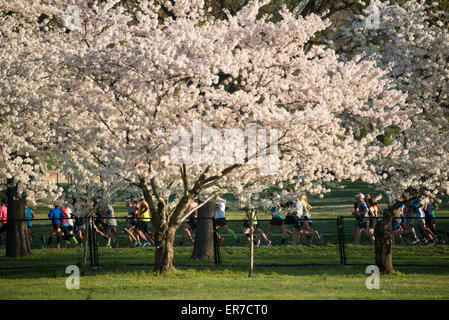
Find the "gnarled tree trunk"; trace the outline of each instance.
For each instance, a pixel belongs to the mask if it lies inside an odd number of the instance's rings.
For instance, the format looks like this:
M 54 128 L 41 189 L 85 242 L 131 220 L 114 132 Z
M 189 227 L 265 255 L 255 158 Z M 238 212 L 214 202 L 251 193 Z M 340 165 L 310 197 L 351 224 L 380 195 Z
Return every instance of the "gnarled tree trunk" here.
M 161 228 L 157 228 L 155 234 L 156 251 L 155 258 L 155 271 L 161 272 L 172 271 L 176 270 L 173 264 L 174 251 L 173 246 L 174 248 L 175 233 L 178 226 L 170 226 L 167 224 L 162 224 Z
M 394 270 L 392 260 L 392 242 L 393 238 L 392 227 L 392 221 L 394 214 L 394 209 L 385 209 L 383 213 L 383 219 L 376 224 L 374 232 L 375 234 L 375 260 L 376 264 L 379 268 L 379 271 L 384 274 L 391 274 Z
M 25 211 L 25 195 L 18 196 L 18 186 L 10 185 L 14 182 L 12 180 L 8 180 L 7 196 L 8 200 L 7 230 L 6 245 L 6 256 L 11 257 L 21 257 L 31 255 L 30 241 L 27 227 Z

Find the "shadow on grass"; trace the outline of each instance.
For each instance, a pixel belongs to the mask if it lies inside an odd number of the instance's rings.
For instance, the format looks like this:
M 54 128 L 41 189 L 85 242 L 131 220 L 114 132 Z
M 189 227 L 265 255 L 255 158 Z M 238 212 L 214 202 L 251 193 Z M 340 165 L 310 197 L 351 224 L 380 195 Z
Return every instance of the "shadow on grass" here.
M 124 276 L 128 275 L 131 277 L 136 274 L 140 276 L 159 277 L 172 276 L 191 277 L 198 273 L 209 273 L 212 275 L 233 275 L 248 279 L 249 271 L 249 267 L 241 266 L 228 266 L 224 265 L 218 266 L 175 266 L 177 271 L 163 274 L 154 271 L 154 266 L 135 265 L 117 267 L 109 266 L 96 269 L 88 268 L 85 276 L 106 276 L 111 275 Z M 349 276 L 358 276 L 365 273 L 367 265 L 312 265 L 292 266 L 254 266 L 254 276 L 256 277 L 260 275 L 267 276 L 340 276 L 344 277 Z M 68 276 L 65 272 L 65 267 L 56 266 L 42 268 L 14 269 L 2 270 L 0 279 L 51 279 L 64 278 Z M 427 276 L 431 274 L 440 275 L 449 275 L 449 268 L 446 266 L 395 266 L 395 271 L 392 276 L 406 276 L 409 274 Z

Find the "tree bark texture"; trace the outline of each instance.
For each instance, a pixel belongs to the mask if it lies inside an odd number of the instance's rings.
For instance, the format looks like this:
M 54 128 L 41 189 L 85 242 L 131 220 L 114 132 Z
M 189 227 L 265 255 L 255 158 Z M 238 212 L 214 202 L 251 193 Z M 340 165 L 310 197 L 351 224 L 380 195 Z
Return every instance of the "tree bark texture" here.
M 375 260 L 376 264 L 379 268 L 379 271 L 384 274 L 391 274 L 394 270 L 392 260 L 392 239 L 393 235 L 392 230 L 392 221 L 394 214 L 394 209 L 385 209 L 383 215 L 383 219 L 376 224 L 374 232 L 375 234 Z
M 6 243 L 6 256 L 11 257 L 22 257 L 31 255 L 30 241 L 27 226 L 25 211 L 25 195 L 18 196 L 18 187 L 14 185 L 10 185 L 14 182 L 12 180 L 8 180 L 7 194 L 8 202 L 7 230 Z
M 214 260 L 214 254 L 213 237 L 214 233 L 213 226 L 213 220 L 215 213 L 216 208 L 216 204 L 215 200 L 211 200 L 203 206 L 198 210 L 197 229 L 194 248 L 192 255 L 192 258 L 196 258 L 202 260 Z

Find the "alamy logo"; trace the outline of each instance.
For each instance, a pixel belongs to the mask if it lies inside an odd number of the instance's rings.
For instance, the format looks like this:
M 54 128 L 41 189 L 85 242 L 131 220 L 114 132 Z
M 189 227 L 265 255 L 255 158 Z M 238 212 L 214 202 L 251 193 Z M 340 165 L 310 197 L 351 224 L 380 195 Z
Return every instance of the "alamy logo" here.
M 193 122 L 192 133 L 188 132 L 185 128 L 181 127 L 171 133 L 170 140 L 172 146 L 170 153 L 170 161 L 175 164 L 213 164 L 222 165 L 245 164 L 254 165 L 258 167 L 260 175 L 270 175 L 275 173 L 279 169 L 278 129 L 270 129 L 270 130 L 250 128 L 243 130 L 239 128 L 227 128 L 222 131 L 212 128 L 201 128 L 201 121 L 197 120 Z
M 76 289 L 80 289 L 80 270 L 78 266 L 74 265 L 68 265 L 66 269 L 66 274 L 70 274 L 69 275 L 66 280 L 65 284 L 67 289 L 71 290 Z
M 76 30 L 81 28 L 80 15 L 80 11 L 79 7 L 75 5 L 72 5 L 67 7 L 66 11 L 67 15 L 64 19 L 64 24 L 67 29 L 72 30 L 70 31 Z
M 366 269 L 365 273 L 369 275 L 366 280 L 365 284 L 367 289 L 371 290 L 374 289 L 380 289 L 380 272 L 378 266 L 374 265 L 369 265 Z
M 370 4 L 365 10 L 366 15 L 367 13 L 367 17 L 365 21 L 365 25 L 366 29 L 379 29 L 380 27 L 380 11 L 378 7 L 374 4 Z

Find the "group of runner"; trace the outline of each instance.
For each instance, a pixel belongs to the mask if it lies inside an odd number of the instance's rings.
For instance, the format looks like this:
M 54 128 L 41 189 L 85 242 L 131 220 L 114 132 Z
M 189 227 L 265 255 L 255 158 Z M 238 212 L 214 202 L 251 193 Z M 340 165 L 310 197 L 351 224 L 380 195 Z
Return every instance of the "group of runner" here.
M 434 245 L 438 241 L 443 244 L 444 240 L 441 238 L 441 234 L 447 234 L 447 232 L 436 229 L 435 220 L 435 210 L 438 210 L 438 206 L 434 198 L 428 196 L 414 199 L 402 204 L 396 212 L 392 221 L 393 241 L 394 245 L 397 237 L 401 244 L 415 245 L 420 244 Z M 366 235 L 369 239 L 372 245 L 375 241 L 374 229 L 380 214 L 376 200 L 367 195 L 360 193 L 355 196 L 356 200 L 353 213 L 356 218 L 353 231 L 354 233 L 354 244 L 359 244 L 361 235 Z M 420 231 L 421 239 L 417 236 L 416 229 Z M 399 199 L 395 198 L 395 202 Z
M 254 227 L 254 243 L 258 247 L 263 239 L 265 246 L 270 246 L 272 242 L 272 233 L 274 228 L 278 228 L 281 233 L 281 245 L 286 244 L 288 235 L 292 237 L 290 244 L 297 245 L 310 245 L 314 238 L 322 240 L 321 236 L 318 231 L 312 229 L 311 207 L 305 194 L 297 196 L 295 200 L 281 204 L 275 194 L 269 194 L 271 204 L 267 213 L 271 218 L 267 231 L 262 230 L 259 218 L 255 210 L 249 211 L 243 220 L 242 232 L 249 246 L 250 236 L 250 219 Z M 117 223 L 113 208 L 109 203 L 99 206 L 93 215 L 93 206 L 91 206 L 91 216 L 95 216 L 94 225 L 94 231 L 106 239 L 108 247 L 118 247 L 119 243 L 118 236 L 127 235 L 129 243 L 128 247 L 154 246 L 155 242 L 150 229 L 151 216 L 149 207 L 145 199 L 141 198 L 137 200 L 132 199 L 126 200 L 128 212 L 126 219 L 129 225 L 121 231 L 117 231 Z M 435 210 L 439 210 L 436 202 L 431 196 L 415 199 L 403 204 L 396 212 L 392 222 L 393 244 L 397 238 L 402 243 L 414 245 L 419 244 L 434 245 L 436 241 L 443 242 L 441 235 L 448 233 L 436 229 L 435 220 Z M 54 205 L 48 215 L 52 225 L 52 229 L 46 239 L 44 234 L 32 234 L 31 229 L 35 213 L 25 204 L 25 210 L 30 241 L 34 238 L 40 238 L 44 248 L 48 248 L 56 237 L 56 248 L 60 248 L 62 244 L 66 246 L 82 245 L 85 226 L 84 216 L 73 215 L 69 206 L 65 204 L 61 206 Z M 360 193 L 355 196 L 354 212 L 355 221 L 354 228 L 354 244 L 360 244 L 361 235 L 367 236 L 371 244 L 375 242 L 374 229 L 380 214 L 376 199 L 371 198 L 369 194 L 365 195 Z M 215 212 L 215 232 L 221 246 L 224 242 L 223 233 L 228 234 L 239 244 L 240 236 L 228 226 L 226 219 L 226 201 L 217 194 L 215 198 L 216 205 Z M 185 211 L 188 215 L 182 230 L 181 238 L 179 245 L 183 246 L 187 238 L 190 245 L 194 245 L 194 239 L 193 235 L 197 227 L 197 203 L 193 200 Z M 7 200 L 2 200 L 0 204 L 0 239 L 7 229 Z M 418 229 L 421 237 L 416 234 Z
M 434 198 L 430 196 L 420 198 L 411 200 L 401 206 L 396 212 L 392 222 L 393 238 L 393 242 L 395 242 L 395 238 L 398 238 L 402 244 L 419 245 L 434 245 L 438 243 L 445 243 L 441 236 L 442 234 L 449 235 L 447 231 L 436 230 L 435 211 L 438 210 L 438 206 Z M 420 233 L 420 237 L 417 236 L 416 228 Z
M 291 244 L 296 245 L 310 245 L 314 238 L 322 239 L 318 231 L 312 229 L 311 210 L 312 208 L 307 201 L 307 195 L 298 196 L 294 202 L 290 201 L 282 205 L 277 200 L 274 194 L 270 194 L 271 206 L 267 213 L 272 217 L 266 233 L 262 230 L 256 210 L 249 211 L 247 216 L 243 219 L 242 228 L 242 232 L 247 240 L 247 245 L 249 245 L 250 239 L 250 221 L 252 221 L 255 234 L 254 239 L 254 244 L 258 247 L 261 243 L 262 238 L 266 247 L 272 245 L 272 231 L 276 226 L 282 233 L 281 245 L 286 244 L 288 235 L 292 236 Z M 216 206 L 215 211 L 215 232 L 220 245 L 223 245 L 224 239 L 222 233 L 229 234 L 237 244 L 240 242 L 240 236 L 228 226 L 225 213 L 226 209 L 226 201 L 217 194 L 215 197 Z M 188 217 L 186 222 L 182 229 L 182 238 L 178 245 L 183 245 L 186 237 L 191 245 L 195 244 L 191 233 L 196 230 L 197 220 L 197 212 L 193 211 Z M 194 202 L 189 209 L 193 209 L 196 205 Z M 293 226 L 292 230 L 288 230 L 290 225 Z
M 259 223 L 257 218 L 252 220 L 255 221 L 255 230 L 265 239 L 271 239 L 273 230 L 276 226 L 281 232 L 282 237 L 280 245 L 286 244 L 288 234 L 292 236 L 291 245 L 311 245 L 315 237 L 322 242 L 321 236 L 318 231 L 312 229 L 312 224 L 311 213 L 312 207 L 308 202 L 308 198 L 306 194 L 298 195 L 294 201 L 288 201 L 284 204 L 280 203 L 274 194 L 270 194 L 271 205 L 268 214 L 272 216 L 265 238 L 260 228 Z M 249 224 L 244 222 L 244 232 L 247 236 L 249 232 Z M 256 238 L 256 243 L 257 245 L 261 242 Z M 271 241 L 265 244 L 270 245 Z M 292 225 L 292 230 L 288 229 Z

